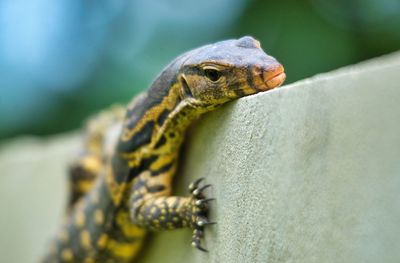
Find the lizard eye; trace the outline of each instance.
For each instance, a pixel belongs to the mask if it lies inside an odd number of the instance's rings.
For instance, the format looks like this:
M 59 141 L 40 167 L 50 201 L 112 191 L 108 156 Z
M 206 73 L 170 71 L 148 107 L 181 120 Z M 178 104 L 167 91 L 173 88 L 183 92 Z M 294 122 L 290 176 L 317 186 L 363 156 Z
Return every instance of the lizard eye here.
M 222 74 L 221 73 L 221 72 L 215 69 L 205 69 L 204 72 L 206 77 L 212 81 L 215 82 L 219 80 Z

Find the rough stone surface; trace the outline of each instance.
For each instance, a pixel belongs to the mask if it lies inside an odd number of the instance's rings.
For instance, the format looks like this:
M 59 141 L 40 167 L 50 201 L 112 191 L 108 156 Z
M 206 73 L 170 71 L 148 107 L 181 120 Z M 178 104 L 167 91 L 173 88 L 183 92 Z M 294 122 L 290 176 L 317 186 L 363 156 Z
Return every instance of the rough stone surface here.
M 177 193 L 184 193 L 187 185 L 195 178 L 206 176 L 208 182 L 215 186 L 208 193 L 217 198 L 210 215 L 218 224 L 207 229 L 205 245 L 211 252 L 202 253 L 191 248 L 189 244 L 191 233 L 188 229 L 153 234 L 138 262 L 194 262 L 363 262 L 400 262 L 400 256 L 400 83 L 400 53 L 356 65 L 314 77 L 267 93 L 245 98 L 227 105 L 221 109 L 208 115 L 197 123 L 185 151 L 182 174 L 177 177 Z M 43 249 L 45 240 L 54 232 L 61 214 L 65 197 L 64 167 L 78 145 L 78 136 L 72 135 L 47 141 L 28 139 L 11 142 L 3 146 L 0 152 L 0 231 L 0 262 L 33 262 Z

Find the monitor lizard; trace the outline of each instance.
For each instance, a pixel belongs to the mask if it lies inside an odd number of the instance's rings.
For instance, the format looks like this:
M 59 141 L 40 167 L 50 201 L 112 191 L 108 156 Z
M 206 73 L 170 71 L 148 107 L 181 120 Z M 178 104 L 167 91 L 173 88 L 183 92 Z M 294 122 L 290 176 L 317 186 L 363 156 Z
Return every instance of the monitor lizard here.
M 207 212 L 211 198 L 207 198 L 204 191 L 209 185 L 201 178 L 189 184 L 189 196 L 173 196 L 171 181 L 176 172 L 180 149 L 188 126 L 199 116 L 235 99 L 276 88 L 285 81 L 284 67 L 275 59 L 262 50 L 259 41 L 247 36 L 235 40 L 228 40 L 206 45 L 183 54 L 171 62 L 159 75 L 148 90 L 133 99 L 126 108 L 117 106 L 108 111 L 102 112 L 89 121 L 87 127 L 87 137 L 84 152 L 73 164 L 70 169 L 70 198 L 65 220 L 58 234 L 52 242 L 52 247 L 42 261 L 46 263 L 61 262 L 133 262 L 141 248 L 147 232 L 156 230 L 173 229 L 185 227 L 193 229 L 191 244 L 202 251 L 207 251 L 201 244 L 205 226 L 215 223 L 208 220 Z

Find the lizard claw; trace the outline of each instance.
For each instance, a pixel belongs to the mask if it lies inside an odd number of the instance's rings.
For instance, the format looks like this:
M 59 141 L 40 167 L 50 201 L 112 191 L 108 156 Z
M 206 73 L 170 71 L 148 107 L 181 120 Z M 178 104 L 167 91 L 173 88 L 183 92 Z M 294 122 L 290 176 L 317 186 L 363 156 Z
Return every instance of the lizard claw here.
M 202 177 L 200 178 L 199 178 L 190 184 L 188 188 L 189 188 L 190 193 L 194 193 L 192 192 L 196 190 L 197 189 L 198 189 L 199 184 L 206 178 Z
M 191 207 L 190 212 L 191 210 L 191 215 L 188 217 L 192 219 L 190 224 L 194 229 L 192 240 L 192 246 L 204 252 L 208 252 L 201 244 L 201 240 L 204 236 L 203 228 L 208 225 L 216 224 L 216 222 L 209 221 L 207 217 L 208 203 L 215 200 L 215 198 L 205 198 L 203 191 L 213 185 L 209 184 L 200 185 L 203 180 L 204 182 L 204 178 L 200 178 L 195 181 L 189 185 L 189 190 L 191 194 L 192 198 Z
M 217 200 L 214 198 L 205 198 L 207 199 L 202 199 L 196 200 L 195 205 L 199 207 L 200 207 L 205 204 L 211 201 Z
M 199 216 L 197 221 L 196 224 L 199 227 L 204 227 L 205 225 L 209 225 L 216 224 L 216 222 L 206 220 L 208 219 L 202 216 Z
M 194 189 L 192 193 L 195 197 L 197 197 L 201 196 L 201 195 L 205 189 L 213 185 L 209 184 L 207 184 L 199 188 Z
M 203 231 L 199 229 L 195 229 L 193 232 L 192 241 L 192 246 L 204 252 L 208 252 L 208 250 L 202 247 L 201 244 L 201 239 L 204 235 Z
M 200 251 L 207 252 L 208 252 L 208 250 L 202 247 L 200 243 L 200 240 L 194 240 L 196 241 L 192 241 L 192 246 L 200 250 Z

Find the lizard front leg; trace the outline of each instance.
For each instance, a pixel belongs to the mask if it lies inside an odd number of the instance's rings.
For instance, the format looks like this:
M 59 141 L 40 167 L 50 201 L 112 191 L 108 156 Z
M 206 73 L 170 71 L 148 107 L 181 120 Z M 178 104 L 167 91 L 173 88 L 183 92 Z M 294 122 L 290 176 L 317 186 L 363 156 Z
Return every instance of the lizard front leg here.
M 215 224 L 215 222 L 210 222 L 207 217 L 208 207 L 208 202 L 215 199 L 209 198 L 205 198 L 204 190 L 210 186 L 209 184 L 201 185 L 202 178 L 190 184 L 189 189 L 190 194 L 188 197 L 172 196 L 160 196 L 157 194 L 150 194 L 148 193 L 143 196 L 143 189 L 150 189 L 151 192 L 155 187 L 147 184 L 142 181 L 140 183 L 143 187 L 141 190 L 133 191 L 130 199 L 131 205 L 131 217 L 134 223 L 139 226 L 151 230 L 174 229 L 185 227 L 193 228 L 192 245 L 202 251 L 208 251 L 202 247 L 200 242 L 204 232 L 205 225 Z

